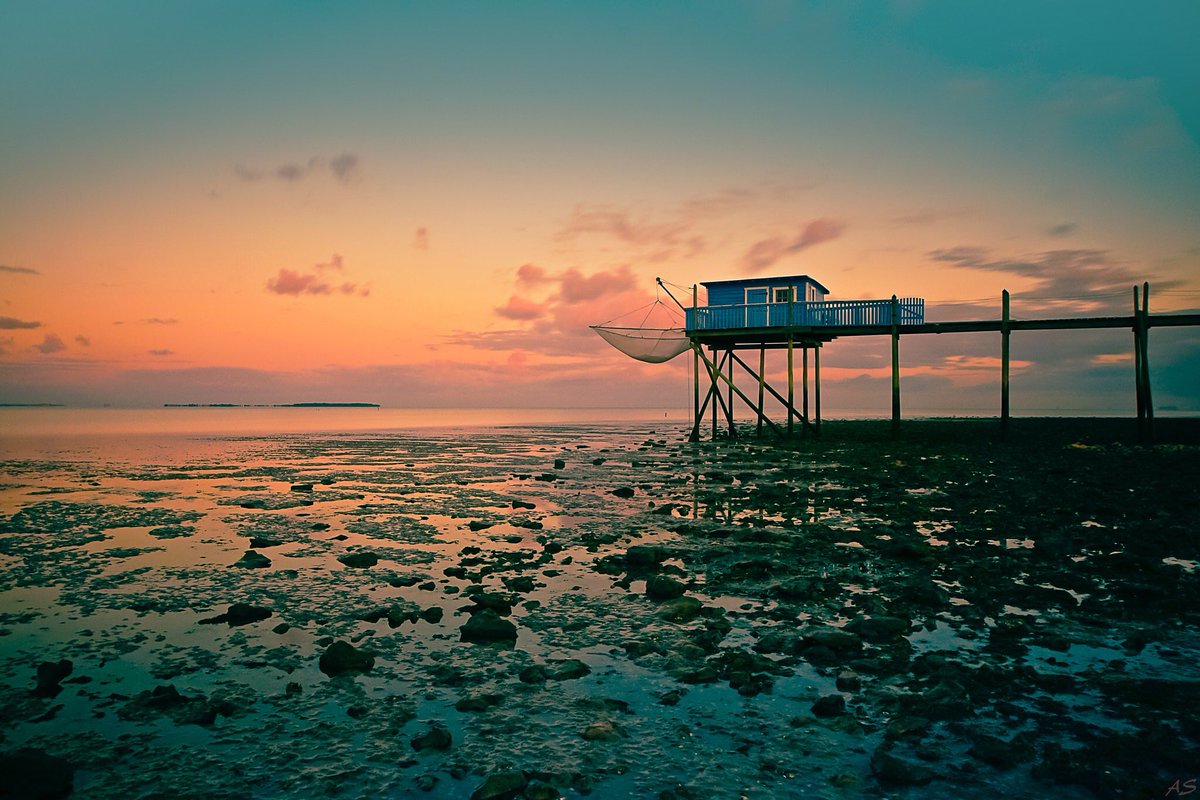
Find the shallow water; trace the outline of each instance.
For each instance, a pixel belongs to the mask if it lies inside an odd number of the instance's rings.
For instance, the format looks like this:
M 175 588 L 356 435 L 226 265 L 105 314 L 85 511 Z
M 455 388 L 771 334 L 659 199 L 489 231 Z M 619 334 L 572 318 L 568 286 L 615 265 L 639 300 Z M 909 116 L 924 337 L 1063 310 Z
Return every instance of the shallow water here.
M 190 437 L 176 433 L 67 441 L 41 450 L 7 450 L 0 498 L 0 752 L 32 747 L 69 761 L 80 797 L 468 797 L 491 774 L 515 770 L 567 797 L 826 797 L 1143 796 L 1164 791 L 1200 741 L 1189 699 L 1200 699 L 1195 573 L 1196 543 L 1176 534 L 1196 528 L 1195 446 L 1075 445 L 1074 439 L 1000 446 L 968 436 L 892 443 L 847 430 L 789 448 L 758 441 L 688 444 L 677 425 L 628 424 Z M 491 645 L 460 641 L 480 590 L 511 604 L 516 639 Z M 320 669 L 321 654 L 336 641 L 373 654 L 371 669 L 330 678 Z M 698 607 L 646 596 L 649 583 L 673 577 Z M 238 602 L 271 614 L 241 625 L 205 623 Z M 35 696 L 38 665 L 70 659 L 70 673 Z M 417 750 L 412 739 L 432 727 L 449 732 L 448 748 Z M 1155 498 L 1156 515 L 1130 515 L 1127 499 Z M 373 566 L 350 567 L 338 559 L 354 553 L 376 555 Z M 252 548 L 269 566 L 235 566 Z M 846 708 L 817 707 L 815 701 L 835 694 Z M 172 685 L 184 699 L 151 692 Z

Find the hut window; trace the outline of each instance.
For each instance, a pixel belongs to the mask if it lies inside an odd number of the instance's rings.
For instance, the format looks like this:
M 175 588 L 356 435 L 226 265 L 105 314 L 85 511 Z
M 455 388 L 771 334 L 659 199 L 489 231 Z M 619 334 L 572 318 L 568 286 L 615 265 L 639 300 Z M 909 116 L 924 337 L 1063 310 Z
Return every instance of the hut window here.
M 778 303 L 788 303 L 792 292 L 792 287 L 784 287 L 782 288 L 775 288 L 773 291 L 773 302 Z

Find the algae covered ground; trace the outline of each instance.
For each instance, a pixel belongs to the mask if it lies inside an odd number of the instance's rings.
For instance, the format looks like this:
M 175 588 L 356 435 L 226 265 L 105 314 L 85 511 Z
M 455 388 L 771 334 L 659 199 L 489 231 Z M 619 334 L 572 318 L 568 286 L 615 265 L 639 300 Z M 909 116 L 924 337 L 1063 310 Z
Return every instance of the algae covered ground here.
M 689 444 L 677 426 L 521 427 L 377 434 L 105 440 L 47 453 L 5 450 L 0 468 L 0 797 L 433 798 L 1163 797 L 1200 778 L 1200 425 L 1160 419 L 1154 444 L 1135 444 L 1131 422 L 1111 420 L 1018 420 L 1008 442 L 997 441 L 995 421 L 909 422 L 894 441 L 885 422 L 826 423 L 821 435 L 785 444 L 764 437 Z

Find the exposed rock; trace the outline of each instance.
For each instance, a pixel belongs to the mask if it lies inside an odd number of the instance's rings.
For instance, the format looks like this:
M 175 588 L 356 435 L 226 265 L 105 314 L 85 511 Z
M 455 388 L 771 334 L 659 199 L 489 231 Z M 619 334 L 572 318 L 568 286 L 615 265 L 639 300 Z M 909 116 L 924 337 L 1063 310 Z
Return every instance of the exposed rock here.
M 851 670 L 844 670 L 839 672 L 836 678 L 836 686 L 841 691 L 849 692 L 858 691 L 861 687 L 861 679 L 858 673 Z
M 51 698 L 57 696 L 62 690 L 60 683 L 71 674 L 73 667 L 73 662 L 66 659 L 55 662 L 42 662 L 36 669 L 36 685 L 32 692 L 34 696 L 41 698 Z
M 472 615 L 460 630 L 461 640 L 465 642 L 483 643 L 492 642 L 514 642 L 517 635 L 516 626 L 511 622 L 502 618 L 493 610 L 489 608 L 484 608 L 478 612 Z
M 660 547 L 645 545 L 634 545 L 627 548 L 624 558 L 625 564 L 629 567 L 637 569 L 653 568 L 664 561 L 669 557 L 667 551 Z
M 658 616 L 665 620 L 673 622 L 686 622 L 696 618 L 700 613 L 702 605 L 698 599 L 687 596 L 683 596 L 664 602 L 657 611 Z
M 290 491 L 295 492 L 305 492 L 310 493 L 314 491 L 314 484 L 310 483 L 298 483 L 290 486 Z
M 245 551 L 242 557 L 231 566 L 241 568 L 255 569 L 260 568 L 266 568 L 271 566 L 271 560 L 267 557 L 251 549 Z
M 278 546 L 284 544 L 284 540 L 275 538 L 263 536 L 255 536 L 250 539 L 249 544 L 251 548 L 257 549 L 261 549 Z
M 566 463 L 564 459 L 555 459 L 554 464 L 554 469 L 559 470 L 565 469 Z
M 887 642 L 907 635 L 911 627 L 909 620 L 903 618 L 890 616 L 881 616 L 863 617 L 859 616 L 853 619 L 846 625 L 846 629 L 857 634 L 863 639 L 870 642 Z
M 480 712 L 485 711 L 503 702 L 505 696 L 498 694 L 483 694 L 463 697 L 454 704 L 457 711 L 464 712 Z
M 0 798 L 35 798 L 39 800 L 56 800 L 67 797 L 72 793 L 75 768 L 69 761 L 36 748 L 23 748 L 16 751 L 0 754 Z
M 615 722 L 604 720 L 590 723 L 581 734 L 582 738 L 588 741 L 611 741 L 619 739 L 627 735 Z
M 450 732 L 443 724 L 434 722 L 425 731 L 414 736 L 411 741 L 411 745 L 417 752 L 428 750 L 444 751 L 449 749 L 453 742 Z
M 646 596 L 654 600 L 667 600 L 682 597 L 685 591 L 684 584 L 666 575 L 654 575 L 646 580 Z
M 901 786 L 924 785 L 930 783 L 936 775 L 932 770 L 912 760 L 895 755 L 885 744 L 877 749 L 871 757 L 870 765 L 873 774 L 881 783 L 891 786 Z
M 199 624 L 211 624 L 226 623 L 231 627 L 253 623 L 271 617 L 273 613 L 270 609 L 243 603 L 237 603 L 230 606 L 225 613 L 212 617 L 199 620 Z
M 489 775 L 479 787 L 470 795 L 470 800 L 512 800 L 525 789 L 528 783 L 524 773 L 517 771 L 509 771 Z
M 426 622 L 433 624 L 439 623 L 443 619 L 444 613 L 443 608 L 436 606 L 431 606 L 420 611 L 420 618 Z
M 378 554 L 368 551 L 359 551 L 340 555 L 337 560 L 346 566 L 352 568 L 367 568 L 375 566 L 379 560 Z
M 842 715 L 846 713 L 845 700 L 844 696 L 840 694 L 823 695 L 812 705 L 811 710 L 814 715 L 820 717 L 832 717 Z
M 619 498 L 626 499 L 632 498 L 635 494 L 635 490 L 630 487 L 620 487 L 610 491 L 609 494 L 613 495 Z
M 181 694 L 174 685 L 161 685 L 151 690 L 144 691 L 135 696 L 123 707 L 118 711 L 118 716 L 127 720 L 146 720 L 156 716 L 167 716 L 180 725 L 191 724 L 206 726 L 213 724 L 218 714 L 229 716 L 234 710 L 227 703 L 211 702 L 202 695 L 188 696 Z
M 856 651 L 860 649 L 862 644 L 859 634 L 846 630 L 827 626 L 810 628 L 803 631 L 803 641 L 808 644 L 825 647 L 836 652 Z
M 535 664 L 522 668 L 518 674 L 519 680 L 525 683 L 533 684 L 538 683 L 544 683 L 548 678 L 549 673 L 545 665 Z
M 554 665 L 546 674 L 549 679 L 560 681 L 578 679 L 590 674 L 591 668 L 585 663 L 577 659 L 568 659 Z
M 373 668 L 375 659 L 374 655 L 366 651 L 358 649 L 346 642 L 336 641 L 329 645 L 319 659 L 319 667 L 322 672 L 331 677 L 354 673 L 367 672 Z
M 502 616 L 506 616 L 511 613 L 515 597 L 511 595 L 481 591 L 469 593 L 469 598 L 474 605 L 466 609 L 469 613 L 474 614 L 483 609 L 489 609 Z

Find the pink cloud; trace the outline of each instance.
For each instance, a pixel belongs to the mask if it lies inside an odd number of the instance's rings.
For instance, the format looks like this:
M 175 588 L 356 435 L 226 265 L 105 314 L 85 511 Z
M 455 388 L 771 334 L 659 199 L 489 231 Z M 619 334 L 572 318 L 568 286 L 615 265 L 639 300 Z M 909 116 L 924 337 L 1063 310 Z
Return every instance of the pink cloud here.
M 336 292 L 346 295 L 370 296 L 370 289 L 355 282 L 346 281 L 336 286 L 326 281 L 319 273 L 330 272 L 345 272 L 345 267 L 342 255 L 334 253 L 328 261 L 315 264 L 310 272 L 281 268 L 276 276 L 267 280 L 267 289 L 272 293 L 297 297 L 303 295 L 329 295 Z
M 425 251 L 429 249 L 429 233 L 426 227 L 422 226 L 417 228 L 414 234 L 413 247 L 418 250 Z
M 813 246 L 839 238 L 845 229 L 844 222 L 822 218 L 809 222 L 794 238 L 776 237 L 758 241 L 751 246 L 743 258 L 743 271 L 753 273 L 767 269 L 785 256 L 796 253 Z
M 276 294 L 296 296 L 304 294 L 329 294 L 331 290 L 328 284 L 321 282 L 316 274 L 305 274 L 285 268 L 281 268 L 277 276 L 268 280 L 267 285 L 268 290 Z
M 521 321 L 526 321 L 536 319 L 544 315 L 546 308 L 544 304 L 539 304 L 516 295 L 512 295 L 506 304 L 495 309 L 496 314 L 507 319 Z
M 543 283 L 548 280 L 547 275 L 544 269 L 531 263 L 527 263 L 520 266 L 517 270 L 517 281 L 522 284 L 535 285 Z
M 605 295 L 616 294 L 628 291 L 634 287 L 636 279 L 626 264 L 614 270 L 597 272 L 585 277 L 578 269 L 572 268 L 558 276 L 560 283 L 560 295 L 563 302 L 570 304 L 596 299 Z

